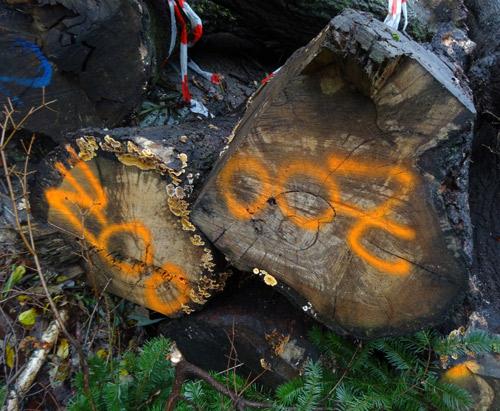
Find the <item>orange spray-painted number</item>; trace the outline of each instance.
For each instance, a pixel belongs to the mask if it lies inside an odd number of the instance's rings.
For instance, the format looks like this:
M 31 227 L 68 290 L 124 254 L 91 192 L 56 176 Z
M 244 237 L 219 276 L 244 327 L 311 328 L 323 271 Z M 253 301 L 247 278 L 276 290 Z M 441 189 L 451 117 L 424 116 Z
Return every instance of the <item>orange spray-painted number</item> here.
M 154 245 L 151 233 L 141 221 L 110 223 L 106 217 L 106 212 L 109 208 L 108 199 L 104 190 L 92 171 L 87 164 L 79 159 L 73 149 L 69 145 L 67 149 L 71 155 L 70 162 L 75 165 L 69 170 L 60 161 L 54 165 L 64 178 L 63 183 L 66 189 L 56 188 L 46 189 L 45 196 L 51 211 L 56 211 L 67 223 L 70 229 L 77 230 L 77 235 L 83 235 L 87 242 L 94 246 L 102 259 L 117 270 L 126 281 L 130 281 L 130 277 L 138 278 L 145 273 L 144 267 L 152 265 L 154 256 Z M 172 315 L 189 302 L 189 293 L 191 288 L 185 274 L 175 264 L 167 264 L 163 269 L 167 276 L 162 271 L 153 273 L 145 282 L 144 293 L 144 298 L 148 303 L 150 308 L 167 315 Z M 137 260 L 141 263 L 133 264 L 116 260 L 112 255 L 114 250 L 110 249 L 111 239 L 117 236 L 131 236 L 137 244 L 141 244 L 142 254 Z M 177 290 L 169 294 L 176 297 L 171 301 L 165 302 L 161 297 L 160 291 L 166 285 Z M 90 219 L 94 222 L 93 229 L 89 230 L 88 223 Z M 95 234 L 95 222 L 99 227 L 100 234 Z
M 239 155 L 233 156 L 220 173 L 218 181 L 229 212 L 235 217 L 243 220 L 248 219 L 263 211 L 269 197 L 276 196 L 276 202 L 283 215 L 301 229 L 314 230 L 321 230 L 322 226 L 333 221 L 336 216 L 344 215 L 357 220 L 347 234 L 348 244 L 355 254 L 370 265 L 384 272 L 396 275 L 407 275 L 411 269 L 411 264 L 403 258 L 395 256 L 388 260 L 383 259 L 366 249 L 362 243 L 369 231 L 376 229 L 407 241 L 413 240 L 416 236 L 415 231 L 407 225 L 395 222 L 387 217 L 391 212 L 406 200 L 415 183 L 415 177 L 410 171 L 398 165 L 387 165 L 383 163 L 352 159 L 332 154 L 327 157 L 327 164 L 323 166 L 316 163 L 306 162 L 302 159 L 277 168 L 282 171 L 271 177 L 263 162 L 255 157 Z M 336 176 L 363 181 L 377 179 L 393 186 L 394 194 L 381 204 L 370 208 L 363 207 L 347 202 L 341 195 L 341 188 L 335 180 Z M 319 183 L 320 191 L 327 193 L 325 200 L 327 204 L 316 216 L 308 214 L 289 203 L 286 195 L 294 190 L 289 188 L 292 181 L 299 178 L 304 178 Z M 261 192 L 250 202 L 246 203 L 233 194 L 239 189 L 234 186 L 236 173 L 240 178 L 246 172 L 260 182 Z M 318 188 L 310 194 L 317 195 Z
M 276 184 L 280 191 L 280 195 L 277 195 L 276 201 L 285 217 L 289 218 L 293 223 L 302 228 L 312 230 L 320 229 L 321 225 L 331 222 L 335 216 L 335 210 L 329 205 L 339 201 L 338 189 L 335 183 L 330 177 L 330 173 L 319 166 L 301 161 L 282 168 L 282 171 L 276 176 Z M 295 207 L 291 206 L 287 200 L 286 195 L 288 192 L 288 184 L 296 175 L 302 175 L 317 181 L 324 187 L 328 194 L 328 206 L 321 215 L 306 215 Z
M 220 173 L 218 179 L 219 183 L 223 188 L 222 194 L 227 204 L 230 205 L 229 210 L 232 215 L 239 219 L 250 219 L 255 215 L 261 212 L 265 205 L 271 193 L 271 189 L 268 172 L 263 164 L 256 158 L 244 158 L 236 155 L 229 161 Z M 253 201 L 244 203 L 237 194 L 235 177 L 245 174 L 259 181 L 259 191 L 253 194 Z

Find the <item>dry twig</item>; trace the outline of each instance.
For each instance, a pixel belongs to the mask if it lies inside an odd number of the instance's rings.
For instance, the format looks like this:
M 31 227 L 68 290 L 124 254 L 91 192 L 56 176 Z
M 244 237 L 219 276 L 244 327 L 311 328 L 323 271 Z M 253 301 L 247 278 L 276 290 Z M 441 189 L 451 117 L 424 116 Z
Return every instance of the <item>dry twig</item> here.
M 17 197 L 15 194 L 11 176 L 14 172 L 14 168 L 9 168 L 6 157 L 5 150 L 8 143 L 23 124 L 32 114 L 43 108 L 47 108 L 52 102 L 45 102 L 45 90 L 43 90 L 43 96 L 42 105 L 31 109 L 18 124 L 13 117 L 15 111 L 9 99 L 9 106 L 4 106 L 4 118 L 0 125 L 1 129 L 0 144 L 0 157 L 14 214 L 18 232 L 24 244 L 34 260 L 36 270 L 57 325 L 76 350 L 84 373 L 85 389 L 91 399 L 93 410 L 97 410 L 89 386 L 89 371 L 86 357 L 81 346 L 71 335 L 67 330 L 55 303 L 50 294 L 44 274 L 38 256 L 35 245 L 33 232 L 31 224 L 31 216 L 29 204 L 27 183 L 29 159 L 33 145 L 34 137 L 31 140 L 29 145 L 26 149 L 26 157 L 24 169 L 18 176 L 22 186 L 22 193 L 21 197 L 25 199 L 27 218 L 27 236 L 24 230 L 20 220 L 16 202 Z M 9 127 L 13 130 L 8 134 Z

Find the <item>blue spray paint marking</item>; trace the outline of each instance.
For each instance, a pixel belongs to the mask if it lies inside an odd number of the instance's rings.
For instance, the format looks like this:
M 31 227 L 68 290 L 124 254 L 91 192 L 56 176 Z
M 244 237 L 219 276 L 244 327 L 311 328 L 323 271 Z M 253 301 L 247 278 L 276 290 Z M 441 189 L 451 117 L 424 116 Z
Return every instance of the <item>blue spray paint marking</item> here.
M 4 94 L 5 96 L 9 98 L 10 97 L 12 102 L 21 106 L 24 106 L 24 104 L 21 99 L 16 96 L 11 97 L 11 93 L 10 90 L 1 83 L 0 84 L 0 92 Z
M 11 50 L 18 46 L 22 46 L 21 52 L 23 55 L 26 51 L 27 56 L 33 52 L 40 61 L 40 65 L 37 70 L 37 74 L 43 72 L 42 77 L 29 78 L 25 78 L 13 76 L 0 76 L 0 82 L 7 83 L 13 83 L 27 87 L 34 88 L 41 88 L 50 85 L 52 74 L 52 67 L 50 63 L 42 53 L 38 46 L 21 39 L 16 39 L 12 46 L 8 48 Z M 11 94 L 9 89 L 0 83 L 0 90 L 5 96 L 10 97 Z M 15 96 L 11 98 L 13 102 L 16 102 L 20 105 L 24 105 L 20 98 Z

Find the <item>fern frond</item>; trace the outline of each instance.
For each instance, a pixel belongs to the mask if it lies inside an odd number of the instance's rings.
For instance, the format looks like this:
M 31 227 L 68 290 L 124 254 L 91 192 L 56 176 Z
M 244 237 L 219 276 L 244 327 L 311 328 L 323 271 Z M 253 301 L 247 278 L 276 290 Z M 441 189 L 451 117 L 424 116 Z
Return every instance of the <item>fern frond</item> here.
M 304 386 L 304 380 L 301 378 L 296 378 L 289 381 L 279 386 L 276 391 L 276 396 L 279 401 L 279 403 L 285 406 L 289 406 L 297 402 L 298 397 L 302 390 Z
M 390 364 L 399 371 L 411 371 L 416 372 L 423 367 L 423 361 L 410 351 L 408 351 L 400 339 L 380 339 L 374 343 L 377 349 L 383 353 Z
M 435 332 L 432 330 L 426 329 L 415 333 L 413 335 L 402 337 L 402 341 L 404 341 L 407 348 L 416 353 L 422 353 L 432 348 L 431 343 L 435 338 Z
M 308 335 L 312 342 L 326 355 L 330 358 L 334 359 L 337 364 L 341 367 L 346 367 L 353 356 L 356 352 L 356 346 L 346 339 L 331 332 L 323 333 L 318 328 L 314 328 Z
M 138 407 L 143 404 L 157 391 L 170 385 L 172 381 L 174 372 L 173 368 L 170 363 L 166 358 L 169 349 L 171 344 L 168 339 L 156 337 L 146 342 L 141 349 L 140 355 L 136 362 L 137 371 L 135 376 L 136 380 L 136 391 L 135 398 L 130 400 L 135 401 L 135 406 Z
M 322 383 L 321 383 L 323 372 L 320 362 L 309 361 L 306 366 L 304 376 L 304 383 L 302 391 L 299 394 L 297 401 L 299 407 L 298 409 L 302 411 L 309 411 L 318 407 L 322 391 Z
M 443 382 L 439 380 L 436 376 L 426 379 L 424 387 L 427 396 L 425 397 L 432 401 L 433 404 L 440 409 L 461 410 L 468 410 L 472 403 L 472 398 L 469 393 L 457 385 Z
M 500 338 L 490 336 L 486 331 L 480 330 L 473 330 L 464 334 L 453 333 L 443 339 L 435 341 L 434 351 L 441 356 L 463 355 L 469 352 L 476 354 L 481 354 L 493 351 L 499 351 L 500 343 Z

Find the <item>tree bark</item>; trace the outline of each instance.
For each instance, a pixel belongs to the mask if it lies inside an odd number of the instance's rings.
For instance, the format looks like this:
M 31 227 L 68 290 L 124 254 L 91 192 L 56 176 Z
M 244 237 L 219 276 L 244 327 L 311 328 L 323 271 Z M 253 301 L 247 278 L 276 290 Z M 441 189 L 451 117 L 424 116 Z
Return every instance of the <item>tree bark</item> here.
M 481 324 L 474 324 L 483 327 L 486 323 L 492 332 L 500 333 L 500 310 L 494 302 L 500 300 L 500 209 L 498 205 L 500 201 L 500 53 L 500 40 L 496 34 L 500 31 L 500 2 L 497 0 L 485 3 L 474 0 L 467 0 L 467 5 L 470 11 L 469 17 L 470 37 L 477 45 L 466 73 L 470 79 L 479 113 L 475 131 L 470 174 L 470 196 L 471 216 L 474 228 L 474 254 L 473 277 L 476 281 L 477 291 L 471 296 L 475 308 L 481 311 L 480 317 L 484 317 L 486 321 Z
M 0 3 L 0 103 L 3 107 L 9 97 L 17 109 L 23 113 L 42 102 L 42 87 L 45 91 L 45 101 L 57 100 L 51 107 L 56 111 L 43 110 L 30 117 L 23 127 L 31 132 L 49 136 L 60 142 L 66 133 L 82 127 L 116 127 L 140 102 L 143 93 L 152 73 L 152 46 L 147 34 L 150 25 L 147 10 L 139 1 L 102 0 L 81 2 L 68 0 L 47 1 L 38 0 L 16 4 Z
M 415 328 L 440 322 L 465 290 L 471 249 L 470 224 L 467 209 L 467 156 L 475 110 L 466 88 L 437 57 L 403 36 L 395 33 L 382 23 L 354 11 L 347 11 L 335 19 L 316 39 L 295 54 L 272 80 L 258 92 L 238 127 L 228 151 L 217 165 L 194 206 L 193 221 L 222 252 L 240 269 L 260 273 L 268 284 L 276 284 L 306 311 L 338 331 L 366 337 L 403 333 Z

